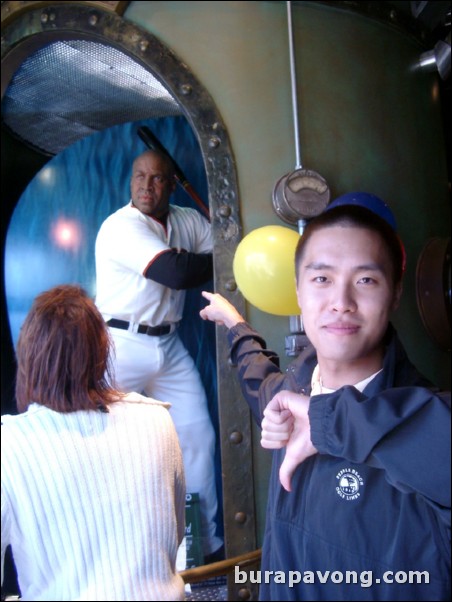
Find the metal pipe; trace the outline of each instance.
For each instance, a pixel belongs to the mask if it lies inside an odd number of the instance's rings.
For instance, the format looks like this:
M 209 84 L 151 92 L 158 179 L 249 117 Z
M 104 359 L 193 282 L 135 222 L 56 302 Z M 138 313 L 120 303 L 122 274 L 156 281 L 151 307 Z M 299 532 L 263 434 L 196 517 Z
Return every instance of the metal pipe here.
M 302 233 L 303 234 L 305 226 L 306 226 L 307 222 L 307 220 L 305 219 L 299 219 L 297 223 L 298 227 L 298 231 L 301 237 Z
M 298 114 L 297 91 L 296 75 L 293 36 L 292 15 L 291 6 L 292 2 L 287 0 L 287 8 L 288 30 L 289 42 L 290 64 L 292 98 L 293 111 L 294 131 L 295 144 L 296 160 L 295 169 L 302 168 L 299 137 Z

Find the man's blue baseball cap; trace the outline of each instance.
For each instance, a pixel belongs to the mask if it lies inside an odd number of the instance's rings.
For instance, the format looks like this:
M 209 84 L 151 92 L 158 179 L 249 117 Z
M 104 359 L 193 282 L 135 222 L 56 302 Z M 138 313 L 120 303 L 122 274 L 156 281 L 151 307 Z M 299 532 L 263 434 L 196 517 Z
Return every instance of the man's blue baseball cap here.
M 397 232 L 397 224 L 394 216 L 390 208 L 385 202 L 375 195 L 367 192 L 350 192 L 340 196 L 327 205 L 325 212 L 338 206 L 351 205 L 357 205 L 368 209 L 383 219 Z
M 336 207 L 352 205 L 364 207 L 386 221 L 392 228 L 396 234 L 399 241 L 402 252 L 402 272 L 404 272 L 406 268 L 406 253 L 404 245 L 397 232 L 397 224 L 394 215 L 389 207 L 385 202 L 375 195 L 365 192 L 353 192 L 349 193 L 346 193 L 340 196 L 327 205 L 325 212 L 330 210 Z

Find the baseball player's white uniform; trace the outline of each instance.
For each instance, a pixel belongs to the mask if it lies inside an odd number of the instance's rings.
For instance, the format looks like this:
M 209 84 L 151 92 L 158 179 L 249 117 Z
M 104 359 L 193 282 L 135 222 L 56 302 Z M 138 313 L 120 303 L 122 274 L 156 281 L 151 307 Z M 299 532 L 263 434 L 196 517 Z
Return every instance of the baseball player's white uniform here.
M 120 320 L 129 323 L 128 329 L 110 328 L 115 345 L 114 367 L 118 387 L 126 392 L 135 391 L 171 404 L 171 412 L 179 437 L 184 459 L 187 492 L 199 492 L 202 523 L 203 549 L 205 555 L 213 553 L 223 542 L 215 535 L 217 504 L 214 457 L 215 447 L 215 435 L 208 410 L 207 400 L 200 376 L 193 360 L 178 336 L 177 325 L 182 317 L 186 291 L 171 289 L 143 276 L 154 259 L 164 252 L 176 248 L 195 253 L 212 253 L 211 225 L 196 210 L 170 205 L 166 228 L 161 222 L 144 214 L 129 203 L 107 218 L 98 232 L 95 249 L 97 288 L 96 303 L 105 320 Z M 139 324 L 155 327 L 168 325 L 170 332 L 162 336 L 150 336 L 137 332 Z

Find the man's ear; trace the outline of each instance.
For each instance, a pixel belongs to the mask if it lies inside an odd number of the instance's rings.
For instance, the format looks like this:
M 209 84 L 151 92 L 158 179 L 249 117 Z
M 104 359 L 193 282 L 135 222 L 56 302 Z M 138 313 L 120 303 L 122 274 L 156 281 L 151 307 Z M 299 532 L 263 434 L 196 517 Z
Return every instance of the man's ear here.
M 300 292 L 298 286 L 298 279 L 299 278 L 295 277 L 295 282 L 296 292 L 297 302 L 301 313 L 301 307 Z
M 398 309 L 400 302 L 403 290 L 403 285 L 401 281 L 397 283 L 395 287 L 393 300 L 392 307 L 392 311 L 394 311 Z

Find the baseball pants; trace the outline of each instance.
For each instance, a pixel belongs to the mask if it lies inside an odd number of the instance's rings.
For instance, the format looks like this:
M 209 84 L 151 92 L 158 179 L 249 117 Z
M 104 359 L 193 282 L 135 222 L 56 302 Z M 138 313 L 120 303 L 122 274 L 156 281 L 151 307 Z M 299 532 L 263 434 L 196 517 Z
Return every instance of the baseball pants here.
M 158 337 L 110 328 L 115 347 L 113 358 L 114 372 L 118 388 L 125 392 L 135 391 L 158 400 L 171 403 L 170 412 L 178 434 L 183 456 L 186 482 L 187 493 L 199 492 L 200 498 L 202 538 L 204 555 L 211 554 L 222 545 L 222 540 L 215 535 L 216 527 L 215 519 L 218 505 L 217 499 L 214 456 L 215 452 L 215 434 L 208 410 L 207 399 L 198 370 L 192 358 L 183 344 L 176 331 L 171 334 Z

